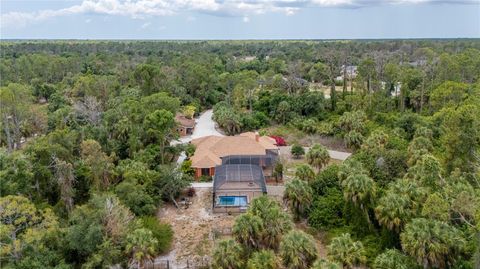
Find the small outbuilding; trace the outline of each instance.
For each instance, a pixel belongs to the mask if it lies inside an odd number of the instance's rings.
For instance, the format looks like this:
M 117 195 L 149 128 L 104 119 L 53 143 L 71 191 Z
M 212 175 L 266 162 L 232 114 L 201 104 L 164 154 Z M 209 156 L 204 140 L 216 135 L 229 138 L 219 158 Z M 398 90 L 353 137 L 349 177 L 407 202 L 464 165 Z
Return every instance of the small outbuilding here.
M 262 168 L 258 165 L 246 164 L 224 164 L 216 167 L 215 171 L 213 189 L 213 212 L 218 213 L 238 213 L 245 212 L 248 206 L 253 199 L 267 193 L 266 183 Z
M 196 120 L 185 117 L 183 114 L 177 113 L 175 117 L 175 120 L 177 124 L 177 132 L 178 132 L 180 136 L 184 136 L 191 135 L 193 132 L 195 125 L 195 121 Z

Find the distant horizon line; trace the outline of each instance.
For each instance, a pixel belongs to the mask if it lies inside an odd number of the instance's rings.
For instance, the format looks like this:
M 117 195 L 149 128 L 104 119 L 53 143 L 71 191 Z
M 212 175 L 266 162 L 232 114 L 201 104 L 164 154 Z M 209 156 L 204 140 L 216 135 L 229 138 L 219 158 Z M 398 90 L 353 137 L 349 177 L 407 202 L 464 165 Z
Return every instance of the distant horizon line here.
M 224 38 L 226 39 L 217 38 L 219 39 L 214 39 L 202 38 L 204 39 L 174 38 L 157 39 L 155 38 L 150 39 L 140 38 L 137 39 L 133 38 L 0 38 L 0 42 L 7 41 L 369 41 L 392 40 L 480 40 L 480 37 L 409 37 L 390 37 L 386 38 L 266 38 L 262 39 L 258 38 L 252 38 L 238 39 L 234 38 L 230 39 Z

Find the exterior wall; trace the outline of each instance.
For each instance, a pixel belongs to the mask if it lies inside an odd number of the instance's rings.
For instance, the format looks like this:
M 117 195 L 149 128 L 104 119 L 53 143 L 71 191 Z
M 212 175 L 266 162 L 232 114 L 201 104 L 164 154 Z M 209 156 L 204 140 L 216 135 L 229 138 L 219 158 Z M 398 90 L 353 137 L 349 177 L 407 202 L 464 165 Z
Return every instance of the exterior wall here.
M 209 172 L 210 176 L 212 176 L 213 177 L 215 173 L 215 167 L 211 167 L 213 168 L 210 168 L 210 174 Z
M 186 136 L 187 134 L 186 128 L 182 127 L 184 126 L 180 126 L 177 128 L 177 132 L 178 132 L 180 136 Z
M 197 180 L 201 177 L 201 168 L 195 168 L 195 170 L 194 179 Z
M 194 179 L 197 180 L 202 176 L 202 168 L 194 168 L 195 172 L 194 175 Z M 209 169 L 209 175 L 213 177 L 215 173 L 215 169 L 216 168 L 212 167 L 210 168 Z
M 193 129 L 195 128 L 180 126 L 178 126 L 177 129 L 178 134 L 182 137 L 184 136 L 191 135 L 193 133 Z

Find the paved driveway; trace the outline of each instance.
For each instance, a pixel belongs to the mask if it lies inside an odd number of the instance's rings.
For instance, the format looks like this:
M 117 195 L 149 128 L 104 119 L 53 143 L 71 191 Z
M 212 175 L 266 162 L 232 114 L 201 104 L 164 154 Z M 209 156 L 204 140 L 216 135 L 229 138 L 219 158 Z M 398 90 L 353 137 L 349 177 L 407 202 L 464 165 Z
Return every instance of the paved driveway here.
M 344 161 L 345 160 L 350 156 L 353 154 L 346 152 L 335 151 L 333 150 L 328 150 L 329 154 L 332 159 L 340 160 Z

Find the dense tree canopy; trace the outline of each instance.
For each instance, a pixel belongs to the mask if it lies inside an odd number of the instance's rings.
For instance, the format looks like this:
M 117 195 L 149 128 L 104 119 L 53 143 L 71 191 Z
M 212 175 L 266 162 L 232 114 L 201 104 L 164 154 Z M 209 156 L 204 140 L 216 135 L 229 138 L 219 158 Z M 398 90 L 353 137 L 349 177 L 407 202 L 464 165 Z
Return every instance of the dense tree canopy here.
M 190 158 L 195 148 L 170 144 L 177 137 L 175 115 L 182 112 L 189 118 L 213 107 L 214 119 L 226 136 L 252 130 L 286 140 L 296 158 L 298 170 L 278 162 L 276 173 L 284 174 L 286 188 L 283 206 L 264 196 L 251 201 L 248 211 L 234 222 L 233 239 L 220 242 L 212 253 L 212 265 L 219 268 L 336 268 L 363 265 L 375 268 L 477 268 L 480 264 L 480 130 L 480 41 L 472 39 L 452 40 L 274 41 L 193 41 L 171 42 L 133 41 L 2 41 L 0 61 L 0 262 L 8 268 L 106 268 L 114 265 L 140 267 L 160 253 L 168 251 L 172 238 L 172 228 L 154 218 L 158 208 L 175 201 L 179 194 L 190 184 L 192 172 L 187 163 L 177 170 L 174 163 L 183 149 Z M 325 235 L 323 243 L 330 245 L 328 256 L 318 260 L 313 237 L 296 230 L 288 206 L 297 221 L 310 226 L 306 230 L 314 234 L 319 230 Z M 351 151 L 353 155 L 341 164 L 331 159 L 327 148 Z

